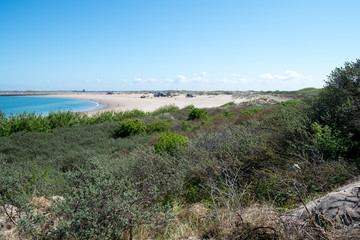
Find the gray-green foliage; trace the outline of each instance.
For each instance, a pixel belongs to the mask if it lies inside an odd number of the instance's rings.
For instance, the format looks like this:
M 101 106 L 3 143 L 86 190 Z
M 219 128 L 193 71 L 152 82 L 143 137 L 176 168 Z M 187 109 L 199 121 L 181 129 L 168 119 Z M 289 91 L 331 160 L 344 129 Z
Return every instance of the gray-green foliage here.
M 187 159 L 167 155 L 169 154 L 156 154 L 151 146 L 144 146 L 136 149 L 123 159 L 124 164 L 121 170 L 118 170 L 118 174 L 124 174 L 131 177 L 132 182 L 136 183 L 135 188 L 144 192 L 144 194 L 151 194 L 145 192 L 152 189 L 157 189 L 158 196 L 156 196 L 157 200 L 165 200 L 163 199 L 170 195 L 175 196 L 181 191 L 181 188 L 189 167 Z
M 60 201 L 56 204 L 56 210 L 57 218 L 60 219 L 52 234 L 55 238 L 60 239 L 74 237 L 77 239 L 123 239 L 136 230 L 139 225 L 149 222 L 154 217 L 157 211 L 156 202 L 153 201 L 156 194 L 156 188 L 148 189 L 145 194 L 135 188 L 133 183 L 125 176 L 119 179 L 115 178 L 114 173 L 109 171 L 109 167 L 103 167 L 98 159 L 92 160 L 93 168 L 85 171 L 69 172 L 66 177 L 71 185 L 70 191 L 64 195 L 64 200 Z

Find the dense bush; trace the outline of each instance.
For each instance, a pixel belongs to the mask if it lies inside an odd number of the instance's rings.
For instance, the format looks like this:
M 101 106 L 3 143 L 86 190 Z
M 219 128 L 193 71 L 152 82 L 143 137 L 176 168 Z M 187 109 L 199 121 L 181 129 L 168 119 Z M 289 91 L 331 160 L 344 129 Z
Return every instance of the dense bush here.
M 154 148 L 155 152 L 161 154 L 166 153 L 170 155 L 171 156 L 177 156 L 182 152 L 186 150 L 188 145 L 188 140 L 186 137 L 176 133 L 168 131 L 169 132 L 163 132 L 160 136 L 157 143 L 154 146 Z
M 148 124 L 147 127 L 147 132 L 149 133 L 156 132 L 160 132 L 165 131 L 172 125 L 167 121 L 163 120 L 159 120 L 159 121 L 152 123 Z
M 259 109 L 247 109 L 249 110 L 242 111 L 241 114 L 248 115 L 259 113 Z
M 120 178 L 124 175 L 129 177 L 132 183 L 136 183 L 133 188 L 143 192 L 156 188 L 157 192 L 156 200 L 167 204 L 170 196 L 178 196 L 182 189 L 183 184 L 189 168 L 189 164 L 186 159 L 175 156 L 171 156 L 168 154 L 156 154 L 151 146 L 144 146 L 133 150 L 132 152 L 123 159 L 124 165 L 117 172 Z
M 114 129 L 114 133 L 115 137 L 123 137 L 121 138 L 127 137 L 133 135 L 141 134 L 146 132 L 146 125 L 138 120 L 139 119 L 133 120 L 129 119 L 119 123 L 117 127 Z
M 64 196 L 64 200 L 57 203 L 57 217 L 62 220 L 58 224 L 53 233 L 54 237 L 59 238 L 68 238 L 71 236 L 80 239 L 123 239 L 133 231 L 137 226 L 150 217 L 149 214 L 145 214 L 147 206 L 150 204 L 151 197 L 142 196 L 130 186 L 132 185 L 124 179 L 118 180 L 106 169 L 97 164 L 93 170 L 91 170 L 69 173 L 67 177 L 72 182 L 72 187 L 70 192 Z
M 291 107 L 296 105 L 300 103 L 298 100 L 291 100 L 281 103 L 281 106 L 285 108 L 287 107 Z
M 223 114 L 224 117 L 232 117 L 236 115 L 234 113 L 227 110 L 225 110 Z
M 202 119 L 206 120 L 208 119 L 207 112 L 205 109 L 202 109 L 193 107 L 190 112 L 188 118 L 188 120 Z
M 330 158 L 337 159 L 341 155 L 347 152 L 351 148 L 353 147 L 355 143 L 351 141 L 353 134 L 349 133 L 348 136 L 343 137 L 340 131 L 335 129 L 335 130 L 331 129 L 328 125 L 322 126 L 315 121 L 311 126 L 313 132 L 314 138 L 320 149 L 324 154 L 324 158 Z

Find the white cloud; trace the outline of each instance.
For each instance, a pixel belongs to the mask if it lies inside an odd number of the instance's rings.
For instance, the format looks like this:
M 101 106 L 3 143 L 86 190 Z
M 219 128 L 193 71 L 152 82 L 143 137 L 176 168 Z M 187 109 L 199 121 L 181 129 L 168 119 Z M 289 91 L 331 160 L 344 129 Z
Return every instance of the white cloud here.
M 274 89 L 284 90 L 282 89 L 290 90 L 294 90 L 303 88 L 311 86 L 314 86 L 314 80 L 311 76 L 307 76 L 292 70 L 288 70 L 288 71 L 283 72 L 283 74 L 278 74 L 266 73 L 258 75 L 258 85 L 264 88 L 269 89 L 276 90 Z
M 208 79 L 201 77 L 197 77 L 193 78 L 193 81 L 198 83 L 202 83 L 202 84 L 210 82 L 208 80 Z
M 296 71 L 288 70 L 289 71 L 285 71 L 283 75 L 274 75 L 270 73 L 260 74 L 259 77 L 261 79 L 265 79 L 279 81 L 288 81 L 301 79 L 305 80 L 310 79 L 312 78 L 309 76 L 304 76 Z
M 102 79 L 98 78 L 97 77 L 96 82 L 100 83 L 98 82 L 101 82 L 101 80 Z
M 242 83 L 240 84 L 248 83 L 248 79 L 245 77 L 243 77 L 239 74 L 232 74 L 232 76 L 229 80 L 229 78 L 224 78 L 220 79 L 220 81 L 218 82 L 225 84 L 237 84 Z
M 175 83 L 176 82 L 175 79 L 169 78 L 168 77 L 165 81 L 168 83 Z
M 149 80 L 147 81 L 151 83 L 158 82 L 158 79 L 154 78 L 150 78 L 146 80 Z
M 233 73 L 232 75 L 232 79 L 233 79 L 235 83 L 240 83 L 245 84 L 243 83 L 248 83 L 249 81 L 246 77 L 239 75 L 241 74 Z
M 178 83 L 188 83 L 188 79 L 183 75 L 179 75 L 175 78 L 175 82 Z
M 149 78 L 145 79 L 141 78 L 135 78 L 134 81 L 136 83 L 142 83 L 140 84 L 149 83 L 153 83 L 158 82 L 158 79 L 154 78 Z
M 197 73 L 193 73 L 193 77 L 194 75 L 195 77 L 199 75 Z
M 238 82 L 234 79 L 223 78 L 219 80 L 220 83 L 225 84 L 235 84 Z
M 242 83 L 248 83 L 249 81 L 246 77 L 242 77 L 238 80 Z
M 201 74 L 204 78 L 205 76 L 206 78 L 207 74 L 206 72 L 202 72 Z
M 261 79 L 274 79 L 274 76 L 272 74 L 268 73 L 264 74 L 260 74 L 259 77 Z

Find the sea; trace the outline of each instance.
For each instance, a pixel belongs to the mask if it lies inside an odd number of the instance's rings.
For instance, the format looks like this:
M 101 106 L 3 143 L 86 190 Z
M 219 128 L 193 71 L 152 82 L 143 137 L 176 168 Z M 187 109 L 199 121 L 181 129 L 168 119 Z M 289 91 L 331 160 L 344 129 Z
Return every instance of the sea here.
M 62 111 L 83 112 L 97 110 L 105 107 L 105 105 L 96 102 L 83 100 L 63 98 L 44 97 L 24 96 L 0 96 L 0 109 L 7 117 L 11 114 L 17 114 L 26 112 L 29 113 L 35 112 L 37 114 L 47 115 L 50 112 L 55 112 Z

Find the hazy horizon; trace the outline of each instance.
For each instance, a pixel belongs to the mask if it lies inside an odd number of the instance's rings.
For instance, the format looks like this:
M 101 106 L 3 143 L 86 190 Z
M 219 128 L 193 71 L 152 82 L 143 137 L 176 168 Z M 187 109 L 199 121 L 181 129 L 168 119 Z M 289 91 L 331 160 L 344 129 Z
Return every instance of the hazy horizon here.
M 175 89 L 167 89 L 159 90 L 161 89 L 137 90 L 118 90 L 114 89 L 94 90 L 78 89 L 60 90 L 0 90 L 0 93 L 15 92 L 19 92 L 23 93 L 30 92 L 28 93 L 56 92 L 85 92 L 83 93 L 90 92 L 274 92 L 274 93 L 278 91 L 281 92 L 288 92 L 286 91 L 294 92 L 307 89 L 320 89 L 322 88 L 307 87 L 299 89 L 291 90 L 250 90 L 252 89 L 246 90 L 225 90 L 221 89 L 207 90 L 197 90 Z
M 322 88 L 327 75 L 337 67 L 341 67 L 347 61 L 354 61 L 360 56 L 357 11 L 360 7 L 360 2 L 354 0 L 334 1 L 238 1 L 234 0 L 224 1 L 143 1 L 67 1 L 54 2 L 44 1 L 15 1 L 0 1 L 0 91 L 80 91 L 84 89 L 88 91 L 145 91 L 154 90 L 237 91 L 255 90 L 253 91 L 297 90 L 309 87 Z

